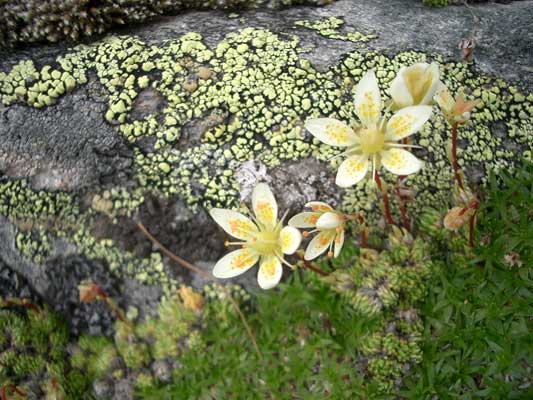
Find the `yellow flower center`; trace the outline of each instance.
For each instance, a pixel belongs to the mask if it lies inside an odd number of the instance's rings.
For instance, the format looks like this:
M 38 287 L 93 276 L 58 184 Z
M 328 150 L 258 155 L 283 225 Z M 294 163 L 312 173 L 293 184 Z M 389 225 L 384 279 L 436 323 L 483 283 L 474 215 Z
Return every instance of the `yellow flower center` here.
M 262 255 L 268 255 L 270 254 L 275 255 L 276 252 L 280 253 L 281 249 L 279 242 L 280 230 L 278 229 L 271 230 L 273 231 L 268 230 L 259 232 L 254 234 L 254 236 L 247 241 L 246 246 L 253 249 L 258 253 Z
M 361 148 L 365 154 L 372 154 L 380 152 L 383 148 L 385 144 L 385 136 L 383 132 L 376 127 L 374 127 L 361 129 L 359 133 L 360 145 Z

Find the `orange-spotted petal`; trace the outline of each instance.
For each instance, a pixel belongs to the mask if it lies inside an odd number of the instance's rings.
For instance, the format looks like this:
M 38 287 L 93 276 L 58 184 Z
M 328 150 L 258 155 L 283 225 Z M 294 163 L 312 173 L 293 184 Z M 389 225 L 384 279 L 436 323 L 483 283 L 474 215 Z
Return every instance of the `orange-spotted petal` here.
M 298 228 L 308 228 L 315 227 L 318 219 L 322 214 L 318 212 L 303 212 L 298 214 L 297 214 L 291 218 L 288 222 L 289 225 Z
M 261 260 L 259 269 L 258 274 L 258 282 L 259 286 L 263 289 L 270 289 L 276 286 L 279 282 L 281 278 L 282 274 L 282 266 L 280 261 L 277 257 L 273 256 L 264 256 Z
M 241 213 L 230 210 L 214 208 L 209 211 L 211 216 L 229 235 L 242 240 L 246 240 L 253 236 L 254 232 L 258 232 L 258 228 L 252 221 Z
M 252 204 L 255 216 L 259 222 L 267 228 L 272 229 L 276 225 L 278 209 L 277 208 L 277 204 L 274 196 L 268 185 L 264 183 L 259 183 L 254 189 L 252 193 Z
M 340 230 L 342 231 L 338 232 L 335 238 L 334 249 L 334 257 L 336 257 L 339 255 L 341 250 L 344 243 L 345 235 L 344 230 Z
M 217 262 L 213 270 L 213 275 L 217 278 L 231 278 L 239 275 L 245 272 L 253 266 L 259 259 L 259 255 L 249 248 L 245 248 L 230 252 Z
M 305 204 L 305 207 L 310 208 L 314 211 L 316 212 L 320 212 L 333 211 L 333 208 L 326 203 L 318 201 L 312 201 Z
M 322 231 L 315 236 L 310 242 L 307 247 L 304 257 L 305 260 L 311 260 L 317 257 L 328 249 L 330 245 L 335 238 L 336 232 L 335 230 L 330 230 L 326 231 Z

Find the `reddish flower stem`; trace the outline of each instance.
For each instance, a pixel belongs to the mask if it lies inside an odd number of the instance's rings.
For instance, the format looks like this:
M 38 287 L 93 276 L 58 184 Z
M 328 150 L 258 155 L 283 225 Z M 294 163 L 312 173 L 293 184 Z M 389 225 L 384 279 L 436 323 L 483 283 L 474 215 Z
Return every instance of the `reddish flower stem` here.
M 10 300 L 6 300 L 5 302 L 5 306 L 8 307 L 20 306 L 25 308 L 30 309 L 35 312 L 38 312 L 39 310 L 38 306 L 25 299 L 24 299 L 20 302 Z
M 402 222 L 403 227 L 408 231 L 410 230 L 408 218 L 407 217 L 405 204 L 401 197 L 399 187 L 398 189 L 397 187 L 396 192 L 398 199 L 399 208 L 401 216 Z M 401 179 L 401 178 L 402 177 L 398 178 Z
M 304 256 L 298 252 L 296 254 L 301 261 L 303 262 L 304 266 L 305 267 L 309 269 L 322 276 L 328 276 L 328 274 L 317 267 L 312 263 L 304 258 Z
M 125 317 L 121 310 L 120 309 L 114 302 L 106 293 L 102 288 L 97 285 L 94 285 L 93 289 L 102 300 L 103 301 L 108 305 L 117 318 L 121 321 L 129 324 L 129 322 Z
M 366 229 L 365 220 L 363 216 L 359 214 L 358 213 L 357 217 L 360 224 L 361 230 L 361 236 L 360 245 L 363 249 L 364 248 L 367 246 L 367 233 Z
M 473 214 L 469 221 L 469 243 L 470 247 L 474 247 L 474 235 L 475 221 L 476 213 Z
M 460 176 L 457 163 L 457 127 L 458 125 L 456 123 L 452 125 L 452 159 L 452 167 L 454 172 L 455 178 L 460 189 L 464 191 L 464 187 L 461 176 Z
M 0 393 L 0 399 L 3 400 L 8 400 L 7 395 L 7 391 L 8 389 L 13 392 L 23 397 L 27 397 L 26 393 L 19 389 L 16 385 L 12 384 L 10 384 L 2 386 Z
M 477 209 L 479 205 L 479 202 L 475 197 L 471 202 L 466 205 L 459 213 L 459 216 L 461 216 L 466 212 L 471 209 Z
M 213 281 L 216 281 L 212 275 L 175 254 L 160 243 L 147 229 L 140 221 L 136 224 L 140 230 L 152 244 L 158 247 L 160 251 L 172 260 L 178 263 L 182 266 L 200 275 L 206 279 Z M 244 315 L 228 289 L 225 285 L 221 285 L 221 288 L 238 314 L 241 320 L 257 354 L 260 360 L 264 359 L 260 351 L 255 337 Z
M 389 224 L 394 225 L 394 222 L 391 215 L 389 198 L 387 192 L 383 190 L 382 185 L 381 179 L 378 171 L 376 171 L 375 176 L 375 181 L 378 187 L 378 188 L 382 194 L 384 206 L 384 210 L 385 218 Z
M 364 217 L 360 214 L 353 214 L 351 215 L 346 215 L 346 218 L 351 219 L 349 220 L 357 219 L 360 225 L 361 235 L 360 243 L 360 247 L 364 248 L 367 244 L 367 233 L 366 228 L 365 221 Z

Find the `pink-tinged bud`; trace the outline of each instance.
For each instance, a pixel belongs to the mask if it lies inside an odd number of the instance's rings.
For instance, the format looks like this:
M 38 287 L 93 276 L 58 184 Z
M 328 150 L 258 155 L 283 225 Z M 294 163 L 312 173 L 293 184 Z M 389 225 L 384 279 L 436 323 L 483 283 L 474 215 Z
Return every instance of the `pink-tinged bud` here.
M 449 211 L 445 217 L 443 222 L 446 229 L 455 231 L 459 229 L 467 223 L 472 215 L 477 211 L 473 208 L 457 207 L 453 207 Z

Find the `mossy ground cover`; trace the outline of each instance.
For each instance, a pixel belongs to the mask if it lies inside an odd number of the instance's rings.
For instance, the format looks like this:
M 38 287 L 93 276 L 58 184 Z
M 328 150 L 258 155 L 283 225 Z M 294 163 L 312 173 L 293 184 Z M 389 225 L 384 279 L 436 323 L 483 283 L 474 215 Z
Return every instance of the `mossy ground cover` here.
M 524 399 L 532 397 L 531 369 L 533 365 L 533 342 L 531 338 L 533 301 L 533 277 L 533 165 L 529 163 L 513 175 L 503 174 L 504 190 L 498 187 L 497 180 L 493 179 L 482 213 L 477 237 L 481 243 L 476 250 L 474 256 L 466 259 L 455 257 L 453 249 L 444 249 L 443 257 L 447 261 L 434 271 L 428 297 L 421 309 L 424 319 L 424 331 L 423 360 L 406 384 L 407 388 L 403 393 L 407 398 L 457 398 Z
M 415 240 L 395 229 L 387 238 L 374 238 L 378 250 L 361 250 L 350 244 L 336 263 L 324 262 L 319 266 L 333 275 L 325 279 L 306 269 L 296 272 L 276 290 L 249 295 L 234 287 L 232 292 L 241 305 L 254 332 L 263 358 L 257 356 L 241 322 L 222 292 L 214 287 L 207 287 L 202 297 L 189 291 L 162 302 L 154 317 L 135 323 L 133 328 L 117 321 L 115 338 L 83 336 L 67 352 L 68 334 L 60 321 L 47 311 L 11 306 L 2 312 L 1 372 L 3 381 L 28 391 L 32 386 L 24 386 L 30 376 L 42 383 L 39 390 L 48 394 L 51 377 L 56 377 L 65 397 L 74 399 L 96 379 L 132 377 L 139 398 L 277 398 L 411 398 L 528 398 L 531 394 L 531 364 L 533 360 L 533 344 L 531 338 L 533 235 L 533 164 L 527 162 L 513 174 L 506 173 L 492 179 L 482 199 L 475 249 L 469 249 L 462 234 L 443 231 L 437 210 L 424 212 Z M 154 360 L 172 360 L 174 364 L 163 381 L 149 367 Z
M 253 301 L 253 310 L 248 317 L 257 336 L 264 360 L 257 359 L 236 315 L 218 311 L 210 315 L 204 336 L 208 351 L 188 353 L 182 360 L 183 366 L 170 385 L 144 391 L 142 397 L 213 398 L 371 398 L 458 398 L 525 399 L 531 396 L 531 367 L 533 352 L 531 336 L 532 284 L 531 267 L 533 259 L 532 202 L 533 165 L 528 162 L 515 176 L 503 175 L 504 190 L 499 188 L 503 179 L 493 179 L 481 211 L 477 237 L 480 243 L 474 250 L 468 248 L 466 238 L 442 231 L 438 224 L 425 224 L 420 233 L 421 237 L 432 238 L 433 244 L 423 252 L 423 259 L 432 258 L 424 285 L 418 282 L 416 289 L 426 288 L 414 299 L 402 294 L 389 313 L 377 312 L 353 300 L 355 293 L 369 284 L 357 272 L 340 296 L 308 270 L 293 275 L 276 293 L 260 294 Z M 355 263 L 355 270 L 361 269 L 361 254 L 352 247 L 334 267 Z M 404 247 L 397 244 L 392 252 L 383 252 L 380 258 L 403 257 Z M 395 315 L 394 324 L 412 327 L 408 335 L 397 334 L 403 327 L 391 326 L 390 314 Z M 375 258 L 366 275 L 379 274 L 380 262 Z M 410 356 L 401 358 L 402 351 Z M 387 272 L 394 274 L 394 267 Z

